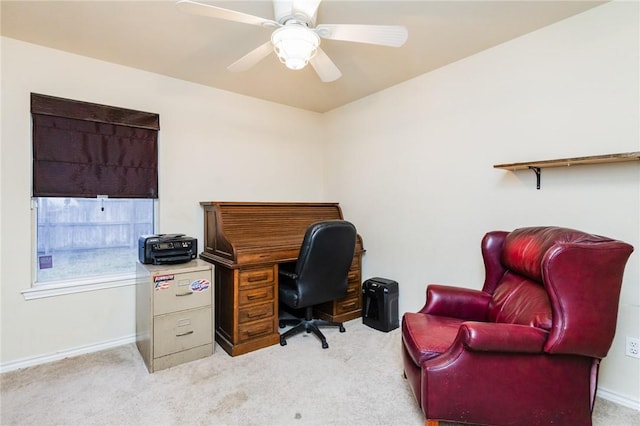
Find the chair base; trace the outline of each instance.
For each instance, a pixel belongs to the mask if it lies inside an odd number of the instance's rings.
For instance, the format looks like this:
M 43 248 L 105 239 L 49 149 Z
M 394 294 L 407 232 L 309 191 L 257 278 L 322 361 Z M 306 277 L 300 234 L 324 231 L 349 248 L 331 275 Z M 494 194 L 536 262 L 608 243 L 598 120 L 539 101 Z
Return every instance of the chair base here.
M 294 327 L 288 330 L 283 334 L 280 335 L 280 345 L 284 347 L 287 343 L 286 340 L 287 338 L 304 331 L 315 334 L 321 341 L 323 349 L 327 349 L 329 346 L 325 337 L 318 327 L 330 326 L 339 327 L 339 331 L 342 333 L 346 331 L 342 323 L 316 319 L 312 319 L 312 313 L 313 307 L 307 307 L 305 311 L 305 318 L 281 319 L 279 321 L 279 327 L 283 328 L 287 325 L 294 325 Z

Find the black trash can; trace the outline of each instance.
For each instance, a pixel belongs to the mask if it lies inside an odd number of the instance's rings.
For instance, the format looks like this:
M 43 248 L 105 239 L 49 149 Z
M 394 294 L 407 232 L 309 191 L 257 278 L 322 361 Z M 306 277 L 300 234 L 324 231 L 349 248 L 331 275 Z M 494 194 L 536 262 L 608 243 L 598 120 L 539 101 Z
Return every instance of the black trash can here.
M 363 323 L 366 325 L 378 330 L 387 332 L 399 327 L 398 304 L 398 283 L 395 281 L 378 277 L 368 279 L 364 282 L 362 287 L 363 299 Z

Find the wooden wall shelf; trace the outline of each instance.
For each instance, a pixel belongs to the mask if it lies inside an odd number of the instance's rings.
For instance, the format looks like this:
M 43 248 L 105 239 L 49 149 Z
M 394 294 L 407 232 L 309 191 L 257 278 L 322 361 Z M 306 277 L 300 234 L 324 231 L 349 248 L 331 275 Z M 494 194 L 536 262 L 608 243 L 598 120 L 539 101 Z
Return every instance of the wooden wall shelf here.
M 540 189 L 541 168 L 562 167 L 566 167 L 576 165 L 601 164 L 608 163 L 614 163 L 634 161 L 640 161 L 640 151 L 635 152 L 621 153 L 592 156 L 569 158 L 546 160 L 526 162 L 514 163 L 497 164 L 492 167 L 513 171 L 528 169 L 532 170 L 536 173 L 537 183 L 537 189 Z

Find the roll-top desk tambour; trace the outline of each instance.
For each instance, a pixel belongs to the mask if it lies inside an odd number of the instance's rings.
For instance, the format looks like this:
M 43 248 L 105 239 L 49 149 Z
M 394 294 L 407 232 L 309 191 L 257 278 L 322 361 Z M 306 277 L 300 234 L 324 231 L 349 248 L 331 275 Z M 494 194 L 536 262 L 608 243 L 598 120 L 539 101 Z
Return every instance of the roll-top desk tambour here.
M 238 355 L 279 343 L 278 318 L 278 264 L 296 261 L 305 232 L 312 223 L 325 220 L 344 219 L 339 203 L 200 202 L 204 212 L 204 249 L 199 258 L 214 264 L 215 299 L 215 340 L 231 356 Z M 361 238 L 358 234 L 355 253 L 349 274 L 348 294 L 345 298 L 316 307 L 315 314 L 320 318 L 336 321 L 346 321 L 360 317 L 362 313 L 361 290 L 361 261 L 364 250 Z

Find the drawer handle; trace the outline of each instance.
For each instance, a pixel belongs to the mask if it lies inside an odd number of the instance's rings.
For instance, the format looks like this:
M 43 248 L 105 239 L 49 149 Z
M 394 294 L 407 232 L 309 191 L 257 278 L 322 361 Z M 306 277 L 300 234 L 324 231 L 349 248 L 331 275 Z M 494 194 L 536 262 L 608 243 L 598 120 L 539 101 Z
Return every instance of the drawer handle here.
M 178 297 L 187 296 L 193 294 L 193 291 L 189 291 L 181 293 L 176 293 L 175 296 Z
M 265 292 L 261 292 L 263 293 L 255 294 L 251 294 L 247 295 L 247 299 L 250 300 L 257 300 L 266 298 L 269 295 Z
M 268 274 L 267 273 L 263 273 L 259 275 L 252 275 L 248 277 L 248 281 L 251 282 L 262 281 L 267 280 L 268 276 Z
M 181 333 L 176 334 L 176 337 L 180 337 L 189 335 L 195 333 L 193 332 L 195 331 L 192 330 L 188 331 Z
M 356 303 L 355 302 L 351 302 L 351 303 L 343 305 L 343 309 L 347 309 L 352 308 L 356 306 Z
M 246 334 L 250 337 L 258 336 L 259 335 L 265 334 L 270 330 L 267 328 L 262 329 L 257 331 L 248 330 Z
M 352 288 L 348 288 L 347 290 L 347 294 L 353 293 L 357 291 L 359 289 Z
M 267 315 L 267 312 L 265 311 L 264 311 L 257 313 L 253 313 L 251 312 L 247 314 L 247 317 L 250 318 L 259 318 L 263 317 Z

